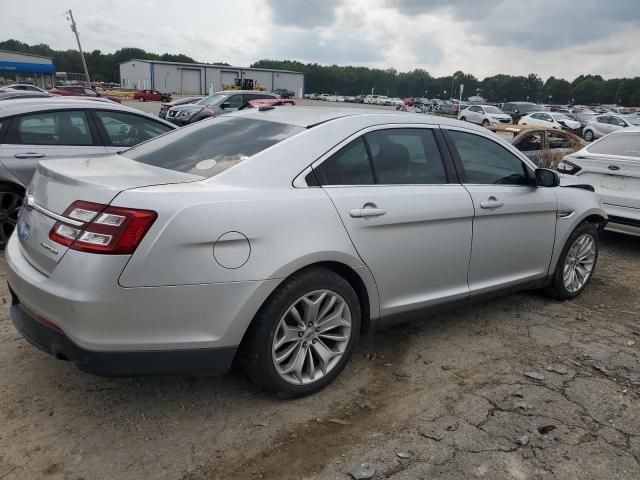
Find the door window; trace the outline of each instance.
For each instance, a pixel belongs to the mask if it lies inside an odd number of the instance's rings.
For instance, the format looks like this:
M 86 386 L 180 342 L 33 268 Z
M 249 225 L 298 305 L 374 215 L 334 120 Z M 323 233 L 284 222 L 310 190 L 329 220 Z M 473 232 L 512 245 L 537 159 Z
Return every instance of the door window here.
M 129 147 L 150 139 L 172 130 L 170 127 L 155 121 L 136 115 L 127 113 L 103 111 L 97 111 L 96 114 L 107 134 L 107 144 L 111 146 L 124 147 Z
M 58 145 L 81 146 L 93 145 L 93 140 L 85 113 L 81 111 L 56 111 L 37 114 L 27 115 L 20 117 L 7 143 L 31 145 Z
M 365 135 L 371 153 L 373 166 L 377 177 L 377 183 L 382 184 L 442 184 L 447 182 L 443 163 L 432 130 L 413 128 L 415 129 L 391 129 L 374 131 Z
M 601 116 L 603 117 L 598 117 L 597 120 L 598 123 L 607 124 L 609 123 L 609 118 L 611 117 L 605 116 Z
M 315 170 L 321 185 L 370 185 L 374 183 L 374 178 L 366 148 L 362 136 L 350 143 L 320 165 Z
M 499 144 L 485 137 L 458 131 L 452 130 L 448 132 L 460 157 L 466 179 L 464 183 L 473 184 L 495 184 L 524 185 L 528 184 L 528 178 L 526 167 L 522 161 Z
M 514 145 L 519 150 L 524 152 L 537 151 L 541 151 L 543 148 L 543 133 L 538 132 L 526 135 L 516 143 Z
M 547 131 L 547 138 L 549 149 L 567 149 L 572 148 L 572 144 L 570 140 L 563 132 L 559 131 Z
M 228 103 L 228 108 L 238 109 L 239 108 L 243 105 L 243 102 L 242 95 L 235 95 L 231 96 L 222 103 Z

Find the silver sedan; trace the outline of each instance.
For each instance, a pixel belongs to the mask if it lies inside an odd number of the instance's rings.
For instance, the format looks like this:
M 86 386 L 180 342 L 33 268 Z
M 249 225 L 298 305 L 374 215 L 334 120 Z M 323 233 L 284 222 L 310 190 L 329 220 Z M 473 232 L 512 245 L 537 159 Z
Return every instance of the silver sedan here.
M 571 299 L 581 293 L 592 277 L 598 256 L 598 233 L 607 220 L 597 195 L 578 185 L 562 187 L 557 173 L 537 168 L 518 150 L 486 129 L 456 120 L 412 114 L 317 107 L 263 108 L 231 114 L 171 132 L 114 156 L 42 162 L 27 192 L 27 201 L 6 252 L 14 325 L 34 344 L 59 358 L 71 360 L 82 370 L 102 375 L 134 375 L 225 371 L 237 359 L 251 379 L 264 389 L 289 397 L 310 394 L 332 382 L 344 367 L 361 332 L 439 311 L 521 289 L 541 288 L 557 299 Z

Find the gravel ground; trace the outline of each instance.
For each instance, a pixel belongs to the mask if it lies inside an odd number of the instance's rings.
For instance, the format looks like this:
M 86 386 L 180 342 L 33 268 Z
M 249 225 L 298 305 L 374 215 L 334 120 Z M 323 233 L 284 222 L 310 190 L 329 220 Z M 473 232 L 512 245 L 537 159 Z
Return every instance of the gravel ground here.
M 347 369 L 332 386 L 312 397 L 293 401 L 281 401 L 261 394 L 236 371 L 218 378 L 171 378 L 105 379 L 84 374 L 67 362 L 58 361 L 32 347 L 14 331 L 8 316 L 8 293 L 3 281 L 0 288 L 0 479 L 171 479 L 182 480 L 269 478 L 286 479 L 349 479 L 347 472 L 356 466 L 375 471 L 375 478 L 410 479 L 640 479 L 640 297 L 640 242 L 635 238 L 605 233 L 598 270 L 589 288 L 574 302 L 554 302 L 534 293 L 519 294 L 461 311 L 400 326 L 361 340 Z M 0 261 L 0 276 L 5 274 L 6 264 Z

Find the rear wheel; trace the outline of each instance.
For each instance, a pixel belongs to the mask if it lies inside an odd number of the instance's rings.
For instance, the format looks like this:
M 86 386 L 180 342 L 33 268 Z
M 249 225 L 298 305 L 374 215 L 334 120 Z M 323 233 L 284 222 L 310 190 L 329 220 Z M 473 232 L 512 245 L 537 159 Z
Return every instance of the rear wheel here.
M 567 241 L 558 261 L 551 284 L 547 289 L 547 293 L 553 297 L 562 300 L 567 300 L 577 297 L 586 287 L 594 274 L 599 252 L 599 241 L 598 228 L 597 224 L 584 223 L 576 228 Z
M 335 379 L 349 360 L 360 330 L 361 312 L 357 294 L 344 278 L 329 270 L 322 268 L 312 268 L 294 275 L 283 283 L 271 296 L 260 310 L 243 340 L 239 354 L 239 361 L 249 378 L 261 388 L 287 398 L 309 395 L 323 388 Z
M 4 250 L 8 241 L 16 226 L 20 209 L 24 198 L 24 190 L 18 186 L 10 184 L 2 184 L 0 187 L 0 249 Z
M 145 101 L 144 97 L 141 96 L 138 98 L 139 102 L 143 102 Z
M 585 140 L 586 141 L 590 142 L 593 141 L 594 137 L 594 135 L 592 131 L 590 130 L 586 130 L 583 136 Z

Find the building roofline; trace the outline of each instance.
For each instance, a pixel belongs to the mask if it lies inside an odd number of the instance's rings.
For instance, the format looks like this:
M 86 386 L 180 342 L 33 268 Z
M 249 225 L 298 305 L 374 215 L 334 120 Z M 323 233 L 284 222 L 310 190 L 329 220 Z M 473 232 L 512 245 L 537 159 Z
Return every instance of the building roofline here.
M 180 65 L 185 65 L 199 67 L 217 68 L 226 69 L 250 71 L 261 71 L 285 73 L 290 73 L 304 75 L 304 73 L 302 72 L 287 70 L 260 68 L 243 67 L 227 65 L 211 64 L 192 62 L 174 62 L 158 60 L 151 60 L 134 58 L 126 61 L 119 62 L 118 64 L 120 65 L 134 61 L 157 64 Z
M 22 55 L 39 58 L 44 59 L 52 60 L 53 57 L 39 55 L 13 51 L 5 50 L 0 49 L 0 53 L 8 53 L 18 55 Z

